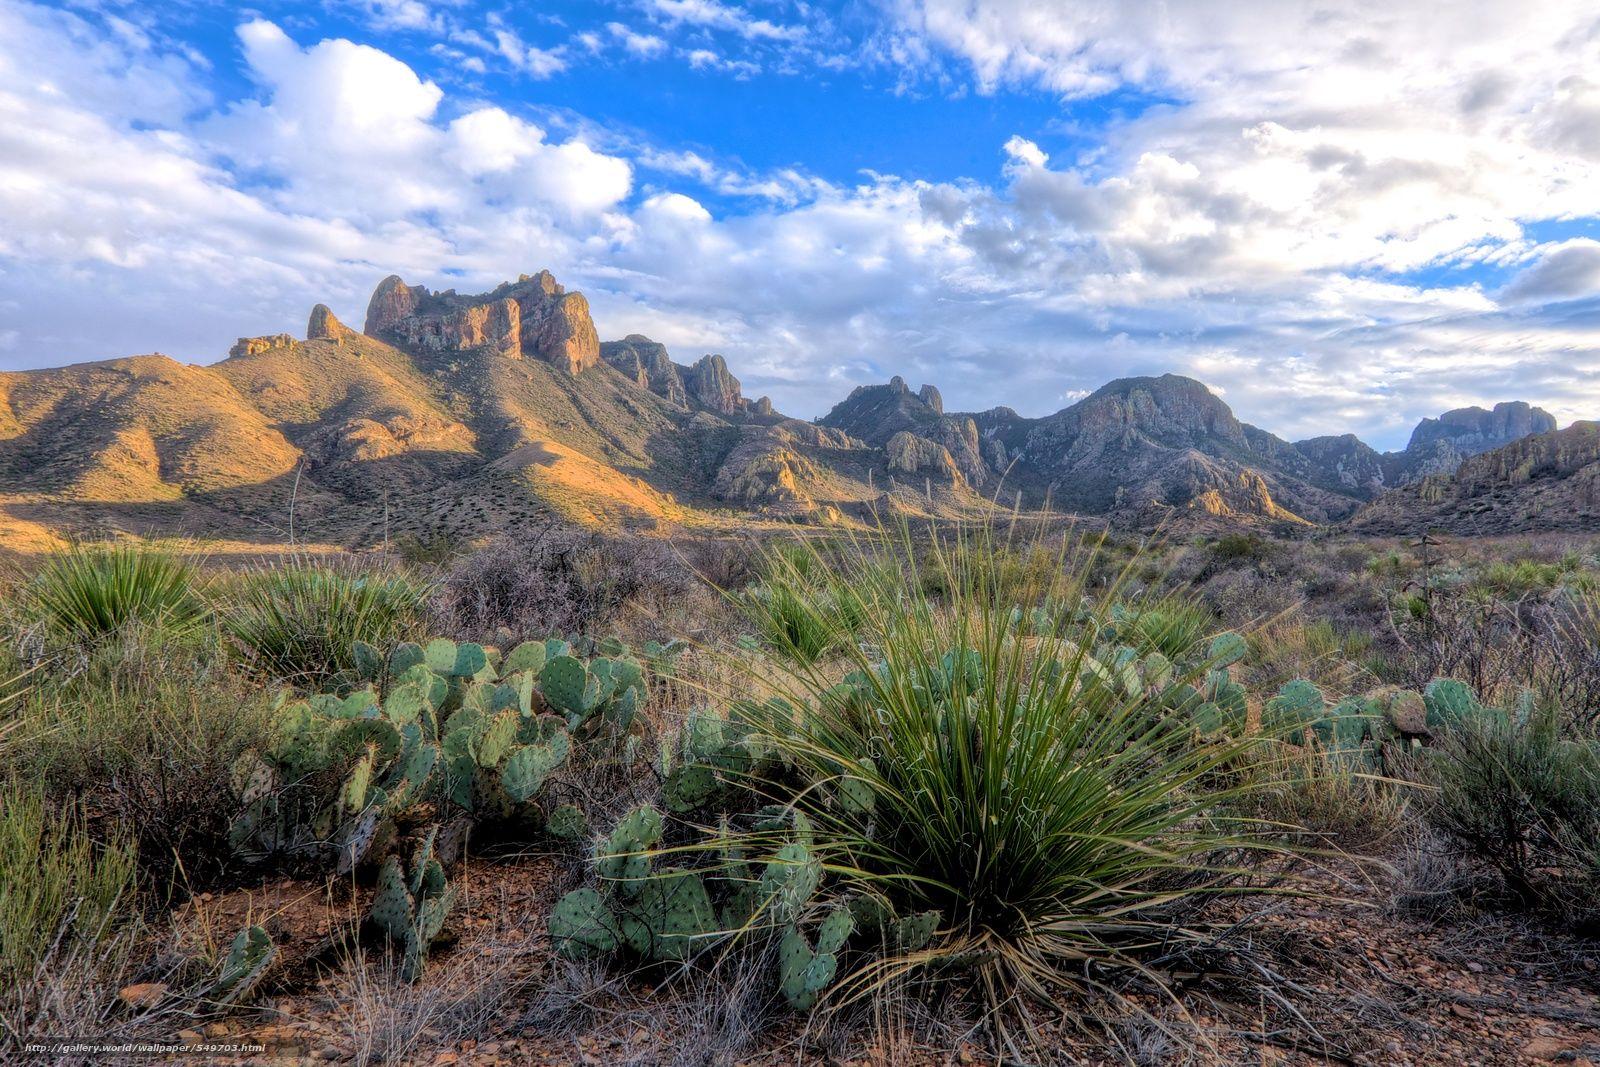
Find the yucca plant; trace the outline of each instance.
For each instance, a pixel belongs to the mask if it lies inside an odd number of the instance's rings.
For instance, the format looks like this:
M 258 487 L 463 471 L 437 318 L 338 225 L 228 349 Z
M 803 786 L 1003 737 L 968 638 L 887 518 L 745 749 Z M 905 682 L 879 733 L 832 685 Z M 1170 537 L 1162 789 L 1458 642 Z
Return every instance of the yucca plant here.
M 137 626 L 178 636 L 199 629 L 206 616 L 206 606 L 196 590 L 196 568 L 173 551 L 141 543 L 76 544 L 49 556 L 31 580 L 22 585 L 22 598 L 29 614 L 59 638 L 88 643 L 97 642 Z
M 763 641 L 785 657 L 806 665 L 814 663 L 847 642 L 863 622 L 863 606 L 851 588 L 836 580 L 822 546 L 802 545 L 773 548 L 765 561 L 767 580 L 744 596 L 741 606 Z
M 355 668 L 353 647 L 358 640 L 384 650 L 413 634 L 420 622 L 428 591 L 427 586 L 401 573 L 365 570 L 353 565 L 297 559 L 245 573 L 220 619 L 224 631 L 249 667 L 273 677 L 306 686 L 332 681 Z
M 1148 958 L 1195 935 L 1183 913 L 1207 897 L 1239 891 L 1235 865 L 1241 853 L 1272 846 L 1240 815 L 1248 776 L 1215 772 L 1246 765 L 1269 747 L 1257 737 L 1198 740 L 1191 721 L 1106 681 L 1094 648 L 1112 628 L 1111 604 L 1118 604 L 1118 633 L 1176 641 L 1173 599 L 1156 601 L 1165 617 L 1139 621 L 1141 598 L 1094 581 L 1096 544 L 1068 536 L 1056 550 L 1056 561 L 1027 589 L 994 566 L 1001 553 L 992 527 L 982 525 L 932 547 L 933 563 L 946 578 L 940 604 L 919 595 L 918 556 L 907 533 L 870 535 L 859 553 L 832 558 L 833 584 L 851 589 L 861 608 L 857 641 L 840 647 L 851 671 L 847 679 L 803 662 L 764 682 L 780 688 L 794 714 L 772 724 L 769 738 L 811 785 L 789 798 L 816 826 L 816 847 L 843 884 L 884 898 L 901 915 L 936 908 L 943 918 L 939 936 L 921 952 L 880 957 L 842 985 L 843 997 L 862 996 L 912 968 L 943 961 L 970 968 L 993 1007 L 1006 1008 L 1107 982 L 1116 971 L 1145 974 Z M 1038 634 L 1021 625 L 1032 609 L 1063 603 L 1077 606 L 1057 631 Z M 815 582 L 783 584 L 780 568 L 770 580 L 790 600 L 822 612 Z M 1175 612 L 1187 621 L 1199 616 L 1185 606 Z

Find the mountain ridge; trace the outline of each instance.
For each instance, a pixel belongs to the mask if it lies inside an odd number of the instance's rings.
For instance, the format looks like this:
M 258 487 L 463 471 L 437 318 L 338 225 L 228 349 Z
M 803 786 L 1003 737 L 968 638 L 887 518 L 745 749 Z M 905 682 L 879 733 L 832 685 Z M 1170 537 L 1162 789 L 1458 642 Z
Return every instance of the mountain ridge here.
M 971 514 L 993 495 L 1143 525 L 1186 519 L 1302 527 L 1346 521 L 1404 487 L 1453 473 L 1464 461 L 1555 430 L 1554 418 L 1523 401 L 1456 410 L 1422 421 L 1401 453 L 1378 453 L 1349 433 L 1291 442 L 1242 421 L 1200 381 L 1174 374 L 1116 379 L 1056 413 L 1031 419 L 1002 406 L 981 412 L 948 411 L 936 385 L 861 385 L 815 422 L 787 418 L 765 396 L 752 401 L 718 353 L 679 364 L 663 345 L 639 334 L 601 342 L 585 299 L 542 271 L 478 294 L 428 290 L 392 274 L 375 287 L 360 333 L 318 303 L 308 317 L 304 340 L 284 333 L 240 338 L 224 361 L 200 367 L 153 355 L 0 375 L 0 508 L 19 530 L 143 529 L 259 540 L 278 536 L 291 522 L 341 544 L 362 545 L 404 534 L 476 537 L 508 529 L 543 513 L 590 525 L 652 530 L 770 521 L 867 522 L 884 510 L 931 516 Z M 1379 513 L 1423 505 L 1411 495 L 1390 500 Z

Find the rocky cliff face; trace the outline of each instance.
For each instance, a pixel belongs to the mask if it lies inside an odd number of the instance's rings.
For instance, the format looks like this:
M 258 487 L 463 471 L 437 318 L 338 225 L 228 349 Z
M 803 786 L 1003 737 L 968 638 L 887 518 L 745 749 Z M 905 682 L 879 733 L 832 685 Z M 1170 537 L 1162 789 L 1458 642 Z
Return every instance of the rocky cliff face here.
M 1296 442 L 1293 447 L 1315 468 L 1314 480 L 1324 487 L 1368 497 L 1382 491 L 1386 484 L 1384 457 L 1352 434 L 1324 436 Z
M 1380 497 L 1352 518 L 1351 527 L 1364 533 L 1411 534 L 1433 528 L 1459 534 L 1501 534 L 1549 530 L 1600 528 L 1600 422 L 1578 422 L 1562 430 L 1525 436 L 1501 447 L 1464 459 L 1453 474 L 1427 474 Z
M 1310 462 L 1286 442 L 1236 419 L 1226 404 L 1197 380 L 1170 375 L 1117 380 L 1055 415 L 1038 420 L 1021 420 L 1008 410 L 987 413 L 978 420 L 986 433 L 1007 446 L 1021 467 L 1046 483 L 1053 499 L 1063 508 L 1095 512 L 1144 512 L 1151 508 L 1197 508 L 1213 513 L 1228 512 L 1272 521 L 1321 520 L 1345 515 L 1357 505 L 1355 499 L 1320 488 L 1310 480 Z
M 600 346 L 601 358 L 609 365 L 641 386 L 675 404 L 687 407 L 688 395 L 679 365 L 670 359 L 666 346 L 639 334 L 632 334 L 619 341 L 604 342 Z
M 566 292 L 546 270 L 502 285 L 488 293 L 462 296 L 454 291 L 432 292 L 421 286 L 409 286 L 398 276 L 387 277 L 376 289 L 369 303 L 364 333 L 409 351 L 427 355 L 456 352 L 480 352 L 507 358 L 533 357 L 577 375 L 600 361 L 599 341 L 584 296 Z
M 338 341 L 357 336 L 355 332 L 343 324 L 325 304 L 319 303 L 313 307 L 308 320 L 306 335 L 307 340 L 324 339 Z
M 819 421 L 878 447 L 888 448 L 891 440 L 903 432 L 945 452 L 965 482 L 982 486 L 993 474 L 984 452 L 977 425 L 970 416 L 944 414 L 942 397 L 936 387 L 926 384 L 915 394 L 901 377 L 895 376 L 885 385 L 860 386 Z M 920 445 L 901 441 L 901 456 L 917 455 L 926 461 L 933 453 Z
M 1465 459 L 1500 447 L 1530 435 L 1548 433 L 1556 429 L 1556 420 L 1548 412 L 1520 401 L 1497 403 L 1492 410 L 1476 407 L 1453 409 L 1436 418 L 1424 418 L 1414 430 L 1405 451 L 1384 456 L 1386 480 L 1389 485 L 1400 485 L 1428 475 L 1452 473 Z
M 733 414 L 744 410 L 748 405 L 742 395 L 739 381 L 729 371 L 723 356 L 716 354 L 710 354 L 702 357 L 692 365 L 684 376 L 684 385 L 689 396 L 709 408 L 724 414 Z

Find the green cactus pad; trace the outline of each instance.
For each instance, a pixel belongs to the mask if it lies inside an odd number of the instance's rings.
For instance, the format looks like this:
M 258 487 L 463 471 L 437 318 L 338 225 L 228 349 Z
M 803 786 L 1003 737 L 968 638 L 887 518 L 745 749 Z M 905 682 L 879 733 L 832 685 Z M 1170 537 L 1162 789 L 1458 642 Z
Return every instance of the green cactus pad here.
M 357 675 L 364 681 L 376 682 L 384 672 L 384 660 L 378 649 L 365 641 L 355 640 L 352 647 L 352 657 Z
M 431 671 L 444 676 L 454 676 L 457 659 L 457 647 L 455 642 L 440 637 L 428 642 L 424 649 L 424 662 Z
M 412 642 L 403 642 L 395 647 L 389 658 L 388 670 L 391 677 L 397 677 L 413 667 L 424 664 L 425 660 L 424 651 L 420 645 Z
M 1247 640 L 1235 631 L 1226 631 L 1215 636 L 1209 645 L 1207 659 L 1208 663 L 1214 668 L 1226 668 L 1243 660 L 1248 654 L 1249 650 Z
M 696 946 L 696 941 L 718 931 L 719 923 L 703 880 L 699 875 L 676 868 L 666 868 L 643 882 L 631 902 L 622 909 L 619 916 L 623 937 L 635 951 L 646 958 L 668 961 L 684 960 Z
M 818 952 L 836 953 L 842 949 L 845 943 L 855 929 L 855 921 L 850 908 L 846 906 L 835 906 L 824 919 L 818 928 L 816 943 Z
M 507 709 L 494 714 L 486 723 L 475 745 L 475 757 L 480 766 L 488 768 L 497 767 L 504 760 L 515 740 L 520 722 L 520 715 L 515 709 Z
M 501 787 L 514 803 L 524 803 L 538 793 L 547 779 L 566 759 L 567 750 L 555 741 L 543 744 L 518 746 L 511 751 L 500 774 Z
M 940 913 L 934 909 L 906 916 L 891 923 L 891 934 L 894 944 L 900 951 L 909 952 L 919 951 L 928 945 L 937 929 Z
M 223 1003 L 233 1003 L 245 999 L 258 984 L 276 958 L 277 950 L 271 938 L 261 926 L 254 925 L 239 931 L 232 941 L 213 988 Z
M 551 836 L 563 841 L 574 842 L 583 841 L 589 834 L 589 823 L 583 810 L 577 804 L 565 803 L 551 810 L 546 820 L 546 832 Z
M 581 717 L 588 712 L 584 705 L 584 695 L 589 682 L 588 673 L 582 662 L 570 656 L 561 655 L 550 659 L 540 673 L 540 689 L 547 702 L 555 709 L 571 718 L 575 716 Z
M 833 980 L 837 967 L 837 958 L 832 952 L 814 952 L 807 943 L 803 933 L 791 925 L 780 942 L 779 953 L 780 988 L 790 1006 L 797 1011 L 809 1010 L 815 1005 L 819 996 Z
M 821 863 L 803 843 L 790 842 L 778 850 L 773 859 L 766 864 L 761 877 L 759 891 L 760 897 L 781 921 L 790 922 L 795 920 L 820 884 L 822 877 Z
M 668 809 L 676 814 L 686 814 L 704 806 L 721 791 L 721 784 L 714 770 L 705 764 L 696 763 L 679 766 L 668 775 L 663 785 L 663 799 Z
M 519 645 L 506 656 L 501 665 L 502 675 L 524 672 L 530 672 L 536 676 L 543 668 L 548 658 L 547 646 L 542 641 L 529 641 Z
M 380 871 L 372 903 L 371 917 L 376 926 L 391 938 L 403 940 L 410 931 L 414 901 L 407 887 L 399 856 L 390 856 L 385 861 Z
M 566 894 L 558 900 L 549 917 L 547 928 L 554 950 L 564 958 L 576 960 L 590 958 L 614 952 L 619 945 L 617 920 L 600 894 L 593 888 L 585 887 Z
M 1470 716 L 1478 712 L 1481 707 L 1471 687 L 1459 680 L 1448 678 L 1437 678 L 1427 684 L 1423 694 L 1427 715 L 1427 725 L 1430 730 L 1448 729 L 1459 725 Z

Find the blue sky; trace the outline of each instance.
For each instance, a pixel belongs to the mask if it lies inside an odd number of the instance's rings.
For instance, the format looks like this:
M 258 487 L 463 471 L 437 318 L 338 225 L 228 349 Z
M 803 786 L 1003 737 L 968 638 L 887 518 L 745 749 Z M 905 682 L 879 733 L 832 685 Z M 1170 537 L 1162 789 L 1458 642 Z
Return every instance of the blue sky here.
M 837 5 L 768 0 L 631 0 L 510 6 L 441 0 L 255 4 L 0 1 L 0 369 L 42 366 L 156 350 L 201 363 L 219 358 L 238 333 L 297 332 L 317 300 L 359 324 L 367 293 L 387 273 L 436 287 L 479 288 L 544 266 L 589 296 L 602 338 L 640 331 L 666 341 L 680 361 L 720 350 L 747 387 L 800 417 L 820 414 L 854 385 L 898 375 L 939 385 L 951 407 L 1049 413 L 1117 375 L 1174 371 L 1203 379 L 1249 420 L 1290 438 L 1353 430 L 1380 447 L 1399 447 L 1416 419 L 1458 405 L 1527 398 L 1568 419 L 1600 414 L 1600 12 L 1572 0 L 1509 6 L 1463 0 L 1442 24 L 1429 4 L 1370 0 L 1195 0 L 1187 5 L 1009 0 L 867 0 Z

